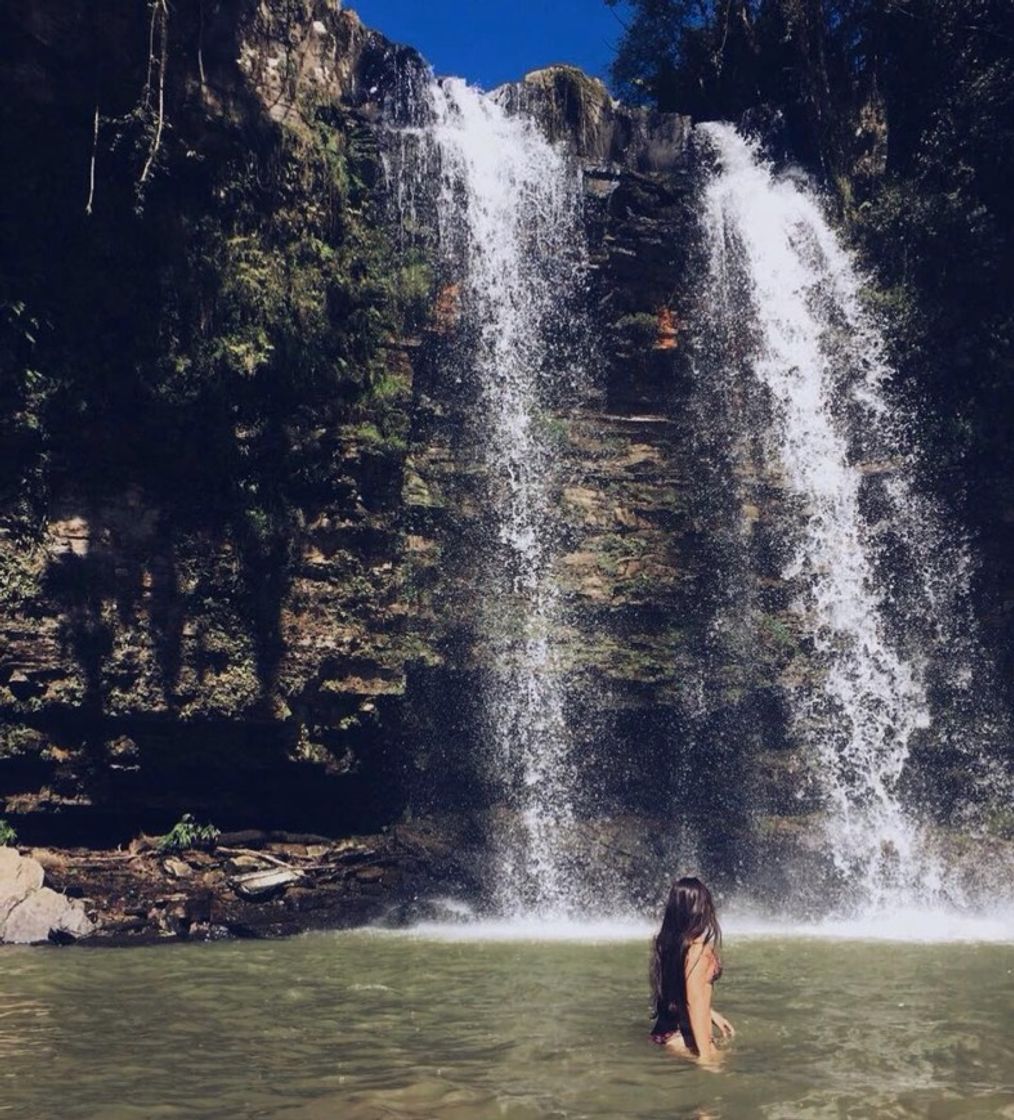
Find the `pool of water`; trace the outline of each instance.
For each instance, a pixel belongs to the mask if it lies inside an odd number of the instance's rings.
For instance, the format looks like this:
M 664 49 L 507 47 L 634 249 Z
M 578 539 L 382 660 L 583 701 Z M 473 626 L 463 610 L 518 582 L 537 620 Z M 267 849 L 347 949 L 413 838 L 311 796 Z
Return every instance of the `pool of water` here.
M 284 941 L 160 946 L 120 950 L 0 950 L 0 1117 L 30 1120 L 424 1120 L 519 1120 L 589 1118 L 808 1120 L 812 1118 L 1014 1118 L 1014 944 L 924 944 L 737 933 L 726 938 L 726 974 L 716 988 L 716 1005 L 734 1021 L 739 1033 L 718 1072 L 704 1071 L 647 1041 L 647 940 L 529 940 L 524 937 L 447 938 L 433 931 L 411 935 L 367 932 L 311 935 Z

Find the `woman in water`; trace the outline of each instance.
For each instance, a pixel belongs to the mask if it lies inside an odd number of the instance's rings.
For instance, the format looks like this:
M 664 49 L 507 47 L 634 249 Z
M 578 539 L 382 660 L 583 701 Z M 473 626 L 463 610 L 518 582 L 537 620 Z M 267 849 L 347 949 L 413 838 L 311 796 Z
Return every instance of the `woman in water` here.
M 651 1033 L 653 1041 L 707 1064 L 714 1064 L 720 1055 L 712 1037 L 713 1026 L 725 1037 L 733 1037 L 734 1031 L 727 1019 L 712 1008 L 712 984 L 721 976 L 722 966 L 717 951 L 722 939 L 710 890 L 696 877 L 685 877 L 674 882 L 670 890 L 661 929 L 654 939 L 651 976 L 656 1019 Z

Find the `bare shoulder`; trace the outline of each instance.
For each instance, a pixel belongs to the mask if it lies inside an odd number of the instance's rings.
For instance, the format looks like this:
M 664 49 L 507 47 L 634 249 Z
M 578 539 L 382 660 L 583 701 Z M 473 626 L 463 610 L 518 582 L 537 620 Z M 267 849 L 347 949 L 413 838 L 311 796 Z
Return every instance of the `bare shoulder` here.
M 686 964 L 688 969 L 703 961 L 706 964 L 715 959 L 715 954 L 712 946 L 702 940 L 694 940 L 688 947 L 686 957 Z

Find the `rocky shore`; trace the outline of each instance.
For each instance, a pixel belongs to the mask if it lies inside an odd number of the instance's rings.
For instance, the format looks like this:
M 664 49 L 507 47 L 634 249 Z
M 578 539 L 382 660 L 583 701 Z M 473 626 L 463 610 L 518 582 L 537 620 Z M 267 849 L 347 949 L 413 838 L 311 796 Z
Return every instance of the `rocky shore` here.
M 384 920 L 397 925 L 411 919 L 430 897 L 464 888 L 469 875 L 449 844 L 431 828 L 405 824 L 375 836 L 335 840 L 317 835 L 250 830 L 222 835 L 215 845 L 178 851 L 160 850 L 157 837 L 139 837 L 125 850 L 0 847 L 0 942 L 27 944 L 85 942 L 90 944 L 121 945 L 159 941 L 284 936 L 312 929 L 347 928 Z
M 115 850 L 90 847 L 0 847 L 0 942 L 122 946 L 165 941 L 284 937 L 309 930 L 344 929 L 374 924 L 398 928 L 422 920 L 452 920 L 501 911 L 496 882 L 489 882 L 490 841 L 523 827 L 516 815 L 497 809 L 487 813 L 438 814 L 399 823 L 374 834 L 334 838 L 316 834 L 254 829 L 221 833 L 213 840 L 178 849 L 166 843 L 172 837 L 141 835 Z M 588 885 L 589 905 L 600 911 L 653 910 L 673 870 L 694 863 L 689 832 L 671 820 L 627 814 L 582 822 L 560 837 L 576 880 Z M 716 883 L 729 892 L 737 885 L 714 868 Z
M 489 874 L 491 837 L 507 835 L 522 822 L 502 809 L 488 813 L 442 814 L 402 822 L 374 834 L 333 838 L 315 834 L 251 829 L 220 834 L 215 842 L 169 851 L 162 837 L 142 835 L 120 848 L 0 846 L 0 943 L 123 946 L 169 941 L 283 937 L 314 930 L 339 930 L 371 925 L 397 928 L 423 921 L 459 921 L 504 912 Z M 655 913 L 672 875 L 692 871 L 704 875 L 724 905 L 808 923 L 822 918 L 851 899 L 830 858 L 819 818 L 770 818 L 734 850 L 702 858 L 696 839 L 703 825 L 663 817 L 626 814 L 578 822 L 560 838 L 574 881 L 583 884 L 588 917 L 609 913 Z M 1014 876 L 1014 840 L 941 830 L 926 834 L 925 843 L 950 882 L 963 884 L 960 896 L 937 898 L 958 912 L 989 910 Z

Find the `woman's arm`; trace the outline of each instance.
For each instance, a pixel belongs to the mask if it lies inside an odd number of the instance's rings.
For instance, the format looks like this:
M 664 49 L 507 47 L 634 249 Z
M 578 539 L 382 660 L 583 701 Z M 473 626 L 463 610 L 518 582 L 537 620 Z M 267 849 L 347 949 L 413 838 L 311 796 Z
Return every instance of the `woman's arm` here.
M 712 951 L 703 945 L 690 945 L 685 964 L 687 1012 L 697 1054 L 702 1062 L 713 1062 L 718 1058 L 718 1052 L 713 1042 L 711 1029 L 712 1017 L 711 1009 L 712 991 L 710 962 L 713 957 Z

